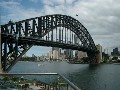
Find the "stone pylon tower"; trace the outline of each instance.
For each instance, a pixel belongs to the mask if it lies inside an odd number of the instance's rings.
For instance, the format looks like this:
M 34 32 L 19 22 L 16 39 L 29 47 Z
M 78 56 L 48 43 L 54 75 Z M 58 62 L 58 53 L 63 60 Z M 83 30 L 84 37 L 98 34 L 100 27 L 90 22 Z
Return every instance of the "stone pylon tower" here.
M 97 52 L 96 59 L 97 59 L 97 63 L 101 63 L 102 61 L 102 47 L 99 43 L 97 46 L 96 44 L 97 49 L 99 52 L 98 54 Z

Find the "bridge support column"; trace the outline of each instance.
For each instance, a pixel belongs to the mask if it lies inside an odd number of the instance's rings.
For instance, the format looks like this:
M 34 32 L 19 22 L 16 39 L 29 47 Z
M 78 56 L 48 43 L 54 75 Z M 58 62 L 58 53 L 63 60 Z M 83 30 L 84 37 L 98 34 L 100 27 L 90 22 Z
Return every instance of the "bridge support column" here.
M 1 60 L 1 52 L 0 53 L 0 73 L 2 73 L 2 69 Z M 1 41 L 0 43 L 1 45 Z M 1 46 L 0 49 L 1 50 Z
M 1 59 L 1 55 L 0 58 L 0 73 L 4 72 L 2 70 Z
M 101 63 L 101 59 L 102 61 L 101 57 L 101 53 L 97 53 L 96 56 L 97 63 Z
M 90 64 L 94 64 L 98 63 L 96 58 L 96 54 L 94 53 L 87 53 L 88 56 L 90 61 Z
M 0 51 L 1 49 L 0 54 L 0 73 L 2 73 L 2 64 L 1 63 L 2 51 L 1 44 L 2 46 L 1 39 L 1 31 L 0 34 Z

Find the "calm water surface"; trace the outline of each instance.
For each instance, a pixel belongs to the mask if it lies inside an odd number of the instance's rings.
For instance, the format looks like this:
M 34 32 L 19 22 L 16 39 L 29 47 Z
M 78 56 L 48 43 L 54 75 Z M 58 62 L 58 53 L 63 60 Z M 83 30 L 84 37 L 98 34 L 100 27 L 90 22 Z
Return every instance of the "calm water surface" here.
M 120 90 L 120 65 L 110 64 L 91 65 L 87 64 L 70 64 L 66 62 L 62 61 L 60 62 L 19 62 L 14 66 L 10 72 L 15 73 L 46 73 L 50 72 L 51 73 L 59 73 L 63 75 L 71 81 L 80 88 L 82 88 L 86 90 Z

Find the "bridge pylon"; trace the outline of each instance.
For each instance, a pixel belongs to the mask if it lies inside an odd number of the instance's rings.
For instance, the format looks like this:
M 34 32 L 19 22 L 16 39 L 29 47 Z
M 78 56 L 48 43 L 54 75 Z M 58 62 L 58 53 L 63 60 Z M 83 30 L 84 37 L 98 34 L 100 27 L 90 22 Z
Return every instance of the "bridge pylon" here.
M 100 52 L 96 54 L 96 59 L 97 63 L 101 63 L 102 59 L 101 58 L 101 53 Z
M 0 73 L 3 73 L 1 62 L 1 59 L 0 62 Z
M 2 68 L 1 57 L 1 52 L 2 50 L 1 49 L 1 46 L 0 47 L 0 48 L 1 51 L 0 51 L 0 73 L 2 73 Z M 0 34 L 0 44 L 1 45 L 1 32 Z

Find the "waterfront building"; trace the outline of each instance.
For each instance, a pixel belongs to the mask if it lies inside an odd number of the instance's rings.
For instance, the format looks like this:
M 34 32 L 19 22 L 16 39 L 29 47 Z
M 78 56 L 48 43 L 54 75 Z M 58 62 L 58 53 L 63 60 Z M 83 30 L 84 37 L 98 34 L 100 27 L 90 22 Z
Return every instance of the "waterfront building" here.
M 58 51 L 58 57 L 60 57 L 61 53 L 61 48 L 56 47 L 52 47 L 52 53 L 54 50 Z
M 75 60 L 78 60 L 78 50 L 75 50 Z
M 97 61 L 98 63 L 102 62 L 102 47 L 100 44 L 96 45 L 98 51 L 99 49 L 99 54 L 97 56 Z
M 78 58 L 79 60 L 84 57 L 87 57 L 87 53 L 82 51 L 78 51 Z
M 66 55 L 65 53 L 66 59 L 72 59 L 73 57 L 73 50 L 69 49 L 66 49 Z
M 53 50 L 52 54 L 53 52 L 52 56 L 53 54 L 53 59 L 59 59 L 59 55 L 57 50 Z
M 57 47 L 52 47 L 52 51 L 56 50 L 59 51 L 59 48 Z
M 61 53 L 60 57 L 59 55 L 59 60 L 65 60 L 66 56 L 64 53 Z
M 75 58 L 76 60 L 80 60 L 84 57 L 87 57 L 87 53 L 85 52 L 76 50 L 75 53 Z
M 32 57 L 36 57 L 33 53 L 32 56 Z
M 118 48 L 117 47 L 113 49 L 113 52 L 111 52 L 111 55 L 116 56 L 119 54 Z
M 59 59 L 59 54 L 57 50 L 52 50 L 54 51 L 49 51 L 47 55 L 48 58 L 51 59 Z
M 38 55 L 36 58 L 36 61 L 40 61 L 40 57 Z
M 47 56 L 43 55 L 39 57 L 39 61 L 43 61 L 47 59 Z
M 52 55 L 52 51 L 49 51 L 48 53 L 48 57 L 49 59 L 53 58 Z

